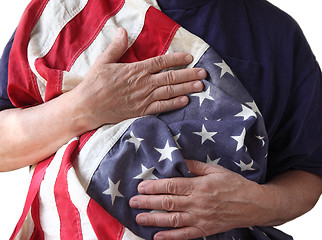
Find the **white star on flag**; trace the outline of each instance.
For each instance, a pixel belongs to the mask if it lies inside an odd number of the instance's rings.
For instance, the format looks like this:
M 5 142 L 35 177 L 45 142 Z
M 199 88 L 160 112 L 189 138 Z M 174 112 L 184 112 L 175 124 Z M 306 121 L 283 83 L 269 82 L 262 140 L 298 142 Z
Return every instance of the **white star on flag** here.
M 130 133 L 131 138 L 126 141 L 132 143 L 135 145 L 136 152 L 137 152 L 141 144 L 141 141 L 145 140 L 141 138 L 137 138 L 134 134 L 132 130 Z
M 246 129 L 244 128 L 240 136 L 232 136 L 230 137 L 237 141 L 236 153 L 240 148 L 242 148 L 244 145 L 244 141 L 246 133 Z
M 201 138 L 201 144 L 202 144 L 207 140 L 214 142 L 215 142 L 213 138 L 212 137 L 218 133 L 216 132 L 208 132 L 205 127 L 206 126 L 202 125 L 202 131 L 200 132 L 194 132 L 192 133 L 200 136 L 201 136 L 202 140 Z
M 246 164 L 240 160 L 240 163 L 234 162 L 236 165 L 240 167 L 242 172 L 247 170 L 251 171 L 256 170 L 252 168 L 253 164 L 253 160 L 250 162 L 252 163 Z
M 179 134 L 173 137 L 175 141 L 177 146 L 178 146 L 179 149 L 182 149 L 179 144 L 178 141 L 179 137 L 180 139 L 181 133 L 179 133 Z
M 205 163 L 210 164 L 218 164 L 218 163 L 220 160 L 220 158 L 219 158 L 212 160 L 209 156 L 208 154 L 207 156 L 207 162 Z
M 257 117 L 255 113 L 249 108 L 241 104 L 242 110 L 241 112 L 235 115 L 235 117 L 243 117 L 243 119 L 244 121 L 252 116 L 256 118 Z
M 118 188 L 119 188 L 120 181 L 118 181 L 115 185 L 110 178 L 108 178 L 109 184 L 109 188 L 102 193 L 108 195 L 112 196 L 111 197 L 112 205 L 114 204 L 114 201 L 116 197 L 125 197 L 119 192 Z
M 155 167 L 149 168 L 150 169 L 146 168 L 142 163 L 141 166 L 141 173 L 133 178 L 134 179 L 140 179 L 147 180 L 158 179 L 153 173 L 153 172 L 155 169 Z
M 210 87 L 207 87 L 209 88 L 205 91 L 197 93 L 192 94 L 189 96 L 195 97 L 199 97 L 199 101 L 200 105 L 200 107 L 205 99 L 212 100 L 213 102 L 214 98 L 210 96 Z
M 176 150 L 178 150 L 178 148 L 176 147 L 170 147 L 168 140 L 167 141 L 165 147 L 163 149 L 155 148 L 160 154 L 161 152 L 160 160 L 159 158 L 158 162 L 162 161 L 166 159 L 170 159 L 168 160 L 172 161 L 172 152 Z
M 261 117 L 262 115 L 256 104 L 254 100 L 251 102 L 246 102 L 245 104 L 249 106 L 254 112 L 259 114 Z
M 260 136 L 255 136 L 256 138 L 262 141 L 262 146 L 266 145 L 265 144 L 265 142 L 264 137 Z
M 213 64 L 221 68 L 221 73 L 220 78 L 222 78 L 222 77 L 225 73 L 229 73 L 230 75 L 234 76 L 233 72 L 232 71 L 228 65 L 226 64 L 224 60 L 223 59 L 221 63 L 215 63 Z

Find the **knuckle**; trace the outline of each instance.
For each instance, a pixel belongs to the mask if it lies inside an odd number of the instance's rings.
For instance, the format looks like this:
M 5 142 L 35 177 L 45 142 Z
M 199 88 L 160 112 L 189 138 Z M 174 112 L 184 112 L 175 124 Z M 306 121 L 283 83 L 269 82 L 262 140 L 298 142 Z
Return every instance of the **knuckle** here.
M 166 83 L 169 84 L 173 84 L 175 83 L 177 78 L 176 75 L 175 71 L 173 70 L 169 70 L 168 72 L 167 70 L 166 77 Z
M 129 67 L 129 71 L 132 73 L 138 73 L 144 71 L 146 69 L 146 65 L 145 62 L 134 62 L 136 63 L 132 63 L 128 65 Z
M 175 205 L 173 200 L 171 196 L 164 196 L 161 203 L 163 209 L 167 211 L 173 211 L 175 209 Z
M 156 101 L 155 103 L 154 101 L 153 108 L 152 110 L 151 108 L 151 113 L 149 114 L 157 114 L 163 112 L 163 105 L 161 101 Z
M 170 220 L 172 227 L 173 227 L 177 228 L 182 226 L 182 217 L 180 213 L 176 213 L 172 215 L 171 214 Z
M 149 75 L 145 76 L 144 86 L 146 90 L 147 93 L 151 94 L 153 93 L 154 95 L 154 91 L 156 91 L 160 86 L 158 79 L 154 78 L 152 75 Z
M 169 179 L 166 184 L 166 189 L 168 194 L 169 193 L 173 194 L 177 193 L 177 186 L 175 182 L 174 183 L 173 179 Z
M 164 88 L 165 95 L 165 99 L 168 99 L 173 97 L 175 93 L 174 89 L 170 86 L 166 86 L 164 87 L 165 89 Z
M 162 56 L 159 56 L 155 58 L 155 62 L 158 67 L 158 68 L 163 69 L 167 68 L 168 64 L 168 61 L 166 57 Z

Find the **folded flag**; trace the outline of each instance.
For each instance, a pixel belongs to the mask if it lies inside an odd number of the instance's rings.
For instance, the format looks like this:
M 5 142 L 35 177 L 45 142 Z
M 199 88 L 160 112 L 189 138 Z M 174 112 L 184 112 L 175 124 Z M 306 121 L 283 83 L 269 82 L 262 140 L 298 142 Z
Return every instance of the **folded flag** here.
M 126 120 L 116 125 L 106 125 L 96 130 L 73 139 L 57 151 L 55 155 L 33 167 L 33 174 L 24 210 L 11 239 L 152 239 L 154 234 L 163 228 L 145 227 L 136 224 L 135 219 L 137 214 L 146 210 L 131 209 L 128 204 L 130 198 L 138 194 L 137 186 L 142 180 L 175 177 L 192 177 L 187 168 L 184 159 L 198 160 L 211 164 L 218 164 L 260 184 L 265 181 L 268 141 L 263 118 L 254 101 L 223 59 L 201 39 L 185 30 L 162 13 L 159 9 L 156 1 L 132 0 L 33 0 L 27 8 L 18 27 L 10 56 L 8 90 L 11 101 L 18 107 L 27 107 L 48 101 L 72 89 L 80 83 L 96 59 L 111 42 L 118 27 L 122 26 L 128 31 L 129 41 L 129 48 L 122 58 L 122 62 L 140 61 L 158 55 L 181 51 L 191 52 L 195 61 L 186 67 L 201 67 L 207 70 L 208 76 L 204 81 L 204 92 L 189 94 L 190 102 L 188 106 L 179 110 L 158 115 Z M 228 232 L 206 237 L 203 239 L 287 239 L 284 234 L 272 228 L 254 228 L 235 229 Z

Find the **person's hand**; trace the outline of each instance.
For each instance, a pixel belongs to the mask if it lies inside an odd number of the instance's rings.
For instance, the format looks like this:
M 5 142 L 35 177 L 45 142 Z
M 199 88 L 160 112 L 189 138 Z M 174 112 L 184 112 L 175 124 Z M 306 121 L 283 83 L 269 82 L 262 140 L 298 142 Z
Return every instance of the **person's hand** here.
M 87 115 L 92 129 L 106 123 L 116 123 L 129 118 L 151 114 L 156 114 L 181 108 L 188 104 L 188 98 L 186 94 L 202 91 L 203 87 L 201 80 L 205 78 L 207 74 L 205 70 L 198 68 L 178 70 L 173 70 L 163 71 L 169 68 L 187 65 L 192 62 L 192 55 L 185 53 L 177 53 L 164 55 L 152 58 L 144 61 L 132 63 L 117 63 L 126 50 L 128 44 L 126 31 L 121 27 L 117 32 L 116 37 L 102 55 L 98 57 L 83 81 L 76 88 L 78 101 L 83 113 Z
M 131 198 L 129 203 L 132 208 L 162 210 L 166 210 L 167 212 L 144 213 L 138 214 L 136 219 L 137 223 L 146 226 L 172 227 L 176 229 L 158 232 L 153 239 L 171 239 L 175 240 L 186 239 L 192 239 L 227 231 L 234 228 L 245 227 L 249 227 L 266 221 L 271 218 L 270 214 L 271 210 L 266 203 L 271 199 L 262 200 L 268 196 L 260 185 L 218 165 L 211 165 L 196 161 L 186 160 L 190 172 L 197 176 L 192 178 L 178 178 L 143 181 L 138 187 L 138 192 L 144 195 L 138 195 Z

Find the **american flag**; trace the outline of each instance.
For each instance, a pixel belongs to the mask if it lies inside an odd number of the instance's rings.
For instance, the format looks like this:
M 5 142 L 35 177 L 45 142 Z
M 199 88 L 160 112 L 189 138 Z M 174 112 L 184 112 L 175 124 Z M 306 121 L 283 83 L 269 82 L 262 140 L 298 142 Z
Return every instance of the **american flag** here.
M 190 101 L 188 106 L 180 110 L 158 115 L 126 120 L 116 125 L 105 125 L 98 129 L 73 139 L 61 148 L 52 156 L 32 168 L 33 174 L 24 210 L 11 239 L 151 239 L 160 228 L 139 226 L 135 221 L 135 216 L 144 210 L 132 210 L 128 204 L 130 198 L 138 194 L 137 186 L 142 180 L 172 177 L 192 177 L 187 168 L 184 159 L 192 159 L 223 166 L 253 181 L 261 183 L 265 181 L 268 141 L 262 116 L 254 101 L 222 58 L 202 40 L 187 31 L 163 14 L 159 9 L 156 1 L 138 0 L 33 0 L 27 8 L 18 27 L 9 62 L 9 75 L 8 90 L 11 99 L 16 106 L 25 107 L 40 104 L 73 89 L 84 77 L 96 59 L 111 42 L 117 28 L 121 26 L 128 30 L 129 48 L 120 61 L 125 62 L 139 61 L 158 55 L 181 51 L 190 52 L 194 57 L 194 62 L 186 67 L 201 67 L 207 69 L 208 77 L 204 81 L 204 92 L 189 95 Z M 272 228 L 251 227 L 253 228 L 235 229 L 228 232 L 207 237 L 202 239 L 289 239 L 285 235 Z

